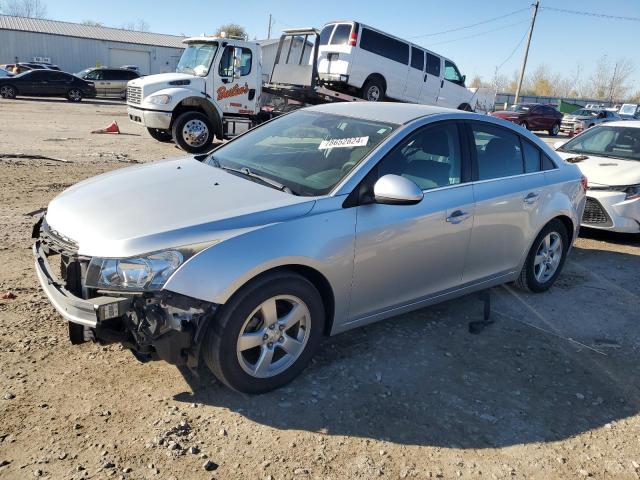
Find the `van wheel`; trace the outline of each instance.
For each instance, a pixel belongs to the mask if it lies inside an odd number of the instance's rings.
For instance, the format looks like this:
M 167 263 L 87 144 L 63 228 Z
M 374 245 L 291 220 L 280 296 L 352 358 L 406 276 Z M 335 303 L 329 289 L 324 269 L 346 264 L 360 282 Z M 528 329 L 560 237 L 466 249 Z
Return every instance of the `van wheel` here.
M 202 344 L 202 352 L 205 363 L 217 378 L 231 388 L 244 393 L 264 393 L 283 386 L 300 374 L 310 361 L 322 340 L 325 318 L 323 303 L 317 289 L 305 278 L 292 272 L 278 272 L 266 275 L 248 284 L 235 294 L 230 301 L 222 306 L 218 316 L 211 323 Z
M 568 234 L 564 225 L 560 220 L 554 219 L 545 226 L 536 238 L 528 255 L 519 277 L 515 283 L 519 288 L 537 293 L 546 291 L 553 285 L 562 270 L 569 246 Z
M 172 141 L 172 134 L 170 130 L 166 130 L 153 128 L 146 128 L 151 137 L 160 142 L 168 142 Z
M 367 101 L 376 102 L 383 101 L 385 96 L 384 85 L 381 79 L 375 77 L 366 81 L 362 89 L 362 98 Z
M 213 128 L 210 121 L 204 114 L 194 111 L 188 111 L 180 115 L 175 121 L 172 128 L 172 136 L 176 144 L 184 150 L 190 153 L 202 153 L 208 151 L 214 138 Z

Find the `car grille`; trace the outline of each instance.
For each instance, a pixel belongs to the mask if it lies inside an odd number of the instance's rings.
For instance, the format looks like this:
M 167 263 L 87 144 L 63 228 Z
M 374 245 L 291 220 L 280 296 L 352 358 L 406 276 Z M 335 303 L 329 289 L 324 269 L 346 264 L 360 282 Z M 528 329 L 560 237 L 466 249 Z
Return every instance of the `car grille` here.
M 128 86 L 127 91 L 127 102 L 130 103 L 135 104 L 139 104 L 141 103 L 142 93 L 142 89 L 141 87 L 133 86 Z
M 582 219 L 582 223 L 591 225 L 606 226 L 610 226 L 612 223 L 610 218 L 600 203 L 595 199 L 587 197 L 586 204 Z
M 41 229 L 41 239 L 44 245 L 45 245 L 55 252 L 72 256 L 76 255 L 78 251 L 78 246 L 77 242 L 62 235 L 58 232 L 54 230 L 44 220 Z

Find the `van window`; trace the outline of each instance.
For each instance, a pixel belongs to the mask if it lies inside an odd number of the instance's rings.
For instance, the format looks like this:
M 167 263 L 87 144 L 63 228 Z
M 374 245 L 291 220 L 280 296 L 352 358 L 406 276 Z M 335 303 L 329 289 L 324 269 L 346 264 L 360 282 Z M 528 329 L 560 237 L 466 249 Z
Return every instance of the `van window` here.
M 409 45 L 405 43 L 369 29 L 363 27 L 360 43 L 360 47 L 365 50 L 403 64 L 408 66 L 409 54 Z
M 330 42 L 331 45 L 346 45 L 348 41 L 351 31 L 351 24 L 338 24 L 335 30 L 332 38 Z
M 431 75 L 439 77 L 440 75 L 440 65 L 441 61 L 440 58 L 427 52 L 427 61 L 426 72 Z
M 411 67 L 420 71 L 424 71 L 424 51 L 413 47 L 411 49 Z
M 457 68 L 452 62 L 445 60 L 445 65 L 444 76 L 445 80 L 462 85 L 462 77 Z
M 321 32 L 320 37 L 320 45 L 327 45 L 329 42 L 331 35 L 332 32 L 335 26 L 335 24 L 329 24 L 324 27 Z

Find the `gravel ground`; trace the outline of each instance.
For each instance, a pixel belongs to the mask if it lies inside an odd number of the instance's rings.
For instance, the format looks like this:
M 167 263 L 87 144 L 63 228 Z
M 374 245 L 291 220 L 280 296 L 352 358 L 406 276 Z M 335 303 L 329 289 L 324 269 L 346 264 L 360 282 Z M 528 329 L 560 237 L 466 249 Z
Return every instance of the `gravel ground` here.
M 525 294 L 506 286 L 492 290 L 494 324 L 476 336 L 469 333 L 468 322 L 481 319 L 482 305 L 477 296 L 470 296 L 405 315 L 328 339 L 309 369 L 287 388 L 257 397 L 242 396 L 222 387 L 203 371 L 198 377 L 161 362 L 141 364 L 119 346 L 90 344 L 72 347 L 67 340 L 66 326 L 46 300 L 37 283 L 30 250 L 32 218 L 26 214 L 46 205 L 58 192 L 81 179 L 128 165 L 182 155 L 173 145 L 154 142 L 143 129 L 128 122 L 122 103 L 101 101 L 72 104 L 63 100 L 0 100 L 0 334 L 0 477 L 8 479 L 42 478 L 63 479 L 188 479 L 501 478 L 599 478 L 634 479 L 640 477 L 640 361 L 638 322 L 640 291 L 640 238 L 583 231 L 555 288 L 542 295 Z M 88 132 L 114 121 L 118 120 L 123 135 L 92 135 Z

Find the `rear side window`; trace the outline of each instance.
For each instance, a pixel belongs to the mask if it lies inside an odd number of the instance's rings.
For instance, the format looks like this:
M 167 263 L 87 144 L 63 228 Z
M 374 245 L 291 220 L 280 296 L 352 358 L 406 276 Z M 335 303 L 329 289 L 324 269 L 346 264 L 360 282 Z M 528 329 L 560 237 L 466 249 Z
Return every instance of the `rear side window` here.
M 335 24 L 329 24 L 324 27 L 321 32 L 320 37 L 320 45 L 327 45 L 331 36 L 331 34 L 335 26 Z
M 50 73 L 50 77 L 49 79 L 53 81 L 68 81 L 71 79 L 69 75 L 66 74 L 61 72 L 54 71 Z
M 552 170 L 557 168 L 557 167 L 553 160 L 551 160 L 548 156 L 543 154 L 542 157 L 542 169 L 546 171 L 547 170 Z
M 139 78 L 139 74 L 137 72 L 130 70 L 129 69 L 126 73 L 126 79 L 130 80 L 132 79 Z
M 409 45 L 405 43 L 369 29 L 363 27 L 360 43 L 360 47 L 365 50 L 403 64 L 408 66 L 409 54 Z
M 411 46 L 411 67 L 420 71 L 424 71 L 424 51 Z
M 333 45 L 346 45 L 348 41 L 351 31 L 352 26 L 349 24 L 338 24 L 331 39 L 330 44 Z
M 539 149 L 526 140 L 522 139 L 522 149 L 524 157 L 524 163 L 525 173 L 532 173 L 537 172 L 541 170 L 541 153 Z
M 524 173 L 523 158 L 519 137 L 514 133 L 502 128 L 490 125 L 475 122 L 471 124 L 477 156 L 478 180 L 485 180 L 518 175 Z
M 104 73 L 104 79 L 107 80 L 121 81 L 127 79 L 127 77 L 126 72 L 119 70 L 105 70 Z
M 440 58 L 427 52 L 427 59 L 426 72 L 431 75 L 439 77 L 440 75 L 440 62 L 441 64 Z

